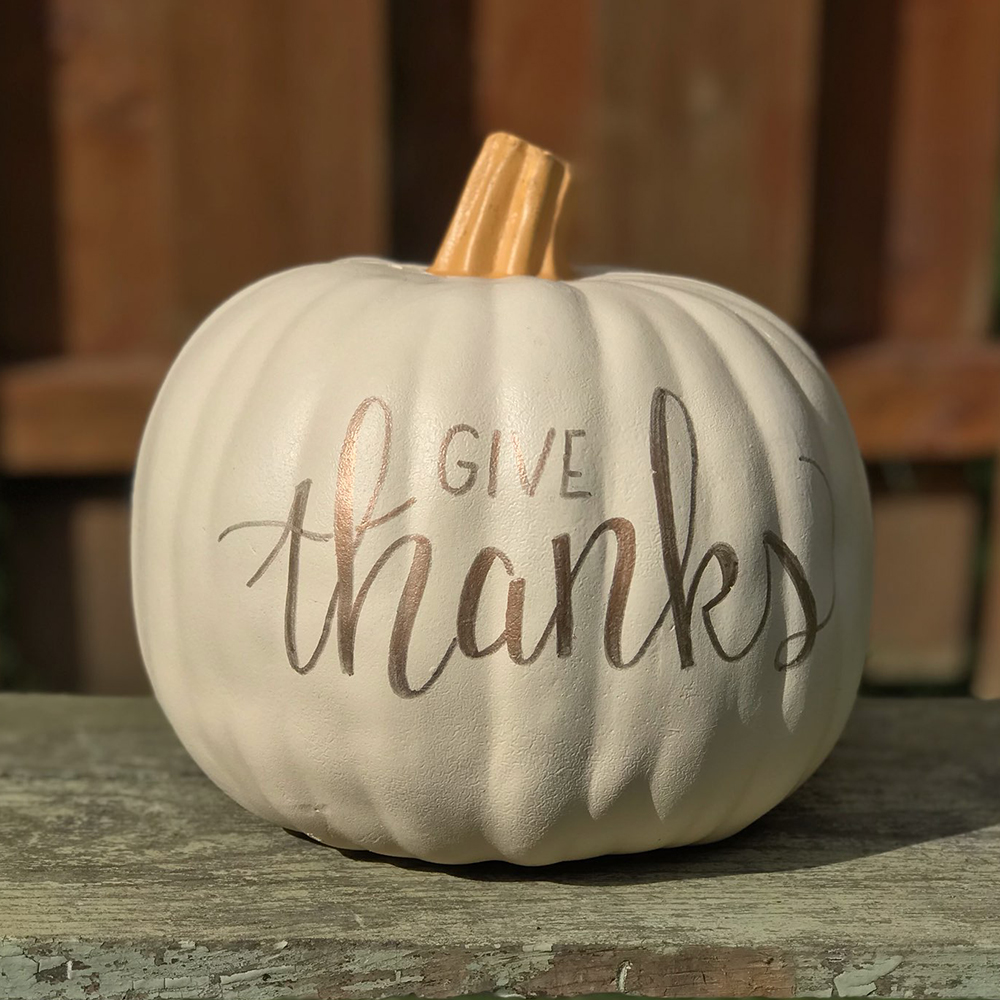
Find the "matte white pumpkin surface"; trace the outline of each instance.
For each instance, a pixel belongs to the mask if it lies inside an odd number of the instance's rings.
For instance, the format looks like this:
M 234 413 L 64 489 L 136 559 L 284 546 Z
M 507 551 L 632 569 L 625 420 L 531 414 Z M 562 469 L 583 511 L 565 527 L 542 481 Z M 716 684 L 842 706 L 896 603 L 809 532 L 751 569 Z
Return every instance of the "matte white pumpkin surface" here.
M 575 280 L 449 278 L 375 259 L 351 259 L 281 272 L 241 292 L 209 317 L 184 348 L 161 390 L 144 435 L 135 482 L 133 533 L 134 602 L 143 654 L 158 699 L 190 754 L 218 785 L 250 811 L 332 845 L 453 863 L 499 858 L 528 865 L 718 839 L 741 829 L 779 802 L 818 766 L 841 732 L 855 695 L 866 647 L 871 589 L 871 517 L 862 463 L 840 401 L 812 351 L 779 319 L 736 294 L 693 280 L 632 272 L 606 273 Z

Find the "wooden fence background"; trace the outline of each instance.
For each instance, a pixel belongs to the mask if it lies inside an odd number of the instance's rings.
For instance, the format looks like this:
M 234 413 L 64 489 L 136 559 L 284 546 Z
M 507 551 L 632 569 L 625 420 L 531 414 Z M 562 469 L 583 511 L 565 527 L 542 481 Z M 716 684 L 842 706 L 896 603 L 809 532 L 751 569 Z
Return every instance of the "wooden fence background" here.
M 994 248 L 1000 131 L 1000 1 L 978 0 L 236 0 L 5 0 L 0 11 L 0 468 L 3 477 L 2 676 L 7 685 L 126 693 L 145 688 L 131 621 L 127 568 L 128 480 L 143 419 L 170 358 L 206 311 L 245 283 L 284 266 L 361 252 L 429 260 L 483 134 L 497 128 L 515 131 L 576 161 L 579 179 L 578 259 L 698 275 L 747 293 L 794 323 L 821 350 L 847 403 L 872 474 L 877 524 L 877 594 L 868 676 L 871 685 L 919 685 L 1000 697 L 1000 543 L 1000 492 L 991 482 L 1000 434 L 1000 352 L 994 342 Z

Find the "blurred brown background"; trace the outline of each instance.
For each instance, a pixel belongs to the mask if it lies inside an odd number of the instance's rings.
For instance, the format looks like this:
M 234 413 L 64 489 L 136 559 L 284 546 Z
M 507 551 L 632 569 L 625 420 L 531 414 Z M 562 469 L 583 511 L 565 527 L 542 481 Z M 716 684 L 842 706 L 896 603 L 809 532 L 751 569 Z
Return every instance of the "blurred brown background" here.
M 1000 351 L 995 344 L 995 226 L 1000 168 L 1000 2 L 987 0 L 235 0 L 4 0 L 0 7 L 0 461 L 2 512 L 0 684 L 9 687 L 123 693 L 146 689 L 131 622 L 127 557 L 129 475 L 145 414 L 170 358 L 206 312 L 249 280 L 290 265 L 360 252 L 429 261 L 484 133 L 513 130 L 577 163 L 576 259 L 695 275 L 734 287 L 796 324 L 822 353 L 846 401 L 871 470 L 877 525 L 876 609 L 866 683 L 871 690 L 950 691 L 1000 697 L 1000 543 L 1000 490 L 992 484 L 1000 430 Z

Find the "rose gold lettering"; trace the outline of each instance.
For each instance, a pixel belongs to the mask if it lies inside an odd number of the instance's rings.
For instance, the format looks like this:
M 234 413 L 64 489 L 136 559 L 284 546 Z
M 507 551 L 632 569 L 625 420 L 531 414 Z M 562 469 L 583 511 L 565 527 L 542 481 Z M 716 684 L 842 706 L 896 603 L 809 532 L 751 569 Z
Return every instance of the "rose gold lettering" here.
M 592 532 L 575 560 L 571 557 L 570 536 L 564 533 L 551 538 L 556 603 L 532 652 L 525 655 L 523 630 L 527 604 L 527 582 L 516 574 L 512 560 L 497 546 L 482 547 L 468 568 L 458 602 L 456 632 L 427 681 L 414 686 L 407 675 L 410 645 L 432 566 L 432 543 L 424 534 L 407 533 L 389 544 L 370 568 L 355 595 L 356 556 L 366 533 L 399 517 L 417 501 L 412 496 L 383 514 L 376 513 L 387 476 L 393 422 L 387 403 L 375 396 L 362 401 L 350 419 L 338 459 L 332 533 L 322 533 L 304 528 L 312 481 L 306 478 L 296 486 L 286 518 L 236 522 L 220 533 L 219 542 L 239 529 L 277 528 L 278 538 L 246 585 L 254 587 L 288 545 L 288 561 L 285 585 L 284 636 L 288 663 L 300 675 L 313 669 L 336 630 L 338 658 L 345 674 L 353 674 L 359 620 L 370 591 L 394 555 L 408 548 L 412 555 L 392 622 L 387 666 L 390 689 L 401 698 L 423 695 L 438 681 L 456 649 L 472 659 L 488 657 L 505 645 L 511 662 L 521 665 L 534 663 L 555 632 L 557 658 L 572 655 L 574 635 L 573 588 L 590 552 L 605 535 L 614 535 L 616 552 L 603 623 L 605 659 L 616 669 L 630 668 L 644 657 L 669 615 L 682 670 L 695 665 L 692 625 L 706 571 L 715 566 L 720 581 L 714 594 L 697 606 L 708 643 L 722 663 L 737 663 L 764 637 L 774 595 L 774 573 L 781 572 L 790 583 L 804 617 L 804 625 L 778 642 L 773 665 L 781 671 L 805 661 L 834 612 L 836 593 L 832 591 L 828 610 L 820 619 L 815 596 L 799 559 L 777 533 L 767 528 L 761 535 L 765 573 L 762 610 L 751 634 L 732 650 L 723 645 L 713 618 L 714 610 L 733 593 L 739 582 L 740 559 L 732 546 L 722 540 L 709 544 L 689 575 L 696 521 L 699 460 L 695 429 L 690 413 L 677 395 L 661 387 L 652 394 L 649 417 L 649 462 L 666 596 L 657 618 L 633 657 L 624 659 L 622 640 L 637 557 L 636 530 L 631 520 L 610 516 Z M 304 662 L 298 644 L 298 605 L 303 543 L 332 543 L 338 573 L 317 641 Z M 358 441 L 364 421 L 372 411 L 381 417 L 383 434 L 378 472 L 361 519 L 354 523 L 355 485 Z M 503 630 L 484 647 L 477 638 L 477 625 L 483 593 L 495 562 L 502 566 L 508 579 Z M 667 423 L 668 407 L 681 416 L 689 455 L 690 475 L 686 515 L 680 520 L 676 509 Z M 456 424 L 446 432 L 439 453 L 438 474 L 442 487 L 456 495 L 471 489 L 479 470 L 476 462 L 456 462 L 469 474 L 459 486 L 447 477 L 448 450 L 458 433 L 479 434 L 470 425 Z M 550 428 L 530 478 L 517 435 L 512 435 L 522 489 L 531 497 L 537 488 L 556 432 Z M 567 489 L 570 480 L 582 474 L 572 467 L 572 442 L 583 430 L 566 430 L 561 495 L 574 497 L 591 494 Z M 501 434 L 496 430 L 492 436 L 487 493 L 496 496 Z M 821 480 L 830 504 L 830 551 L 834 551 L 833 493 L 824 471 L 810 457 L 799 456 Z
M 496 639 L 484 648 L 479 646 L 476 634 L 476 625 L 482 593 L 490 570 L 494 562 L 500 561 L 509 576 L 514 577 L 513 564 L 507 555 L 496 547 L 485 547 L 477 554 L 468 571 L 462 589 L 458 607 L 457 622 L 457 636 L 458 646 L 463 654 L 471 658 L 480 658 L 490 655 L 500 649 L 506 643 L 506 630 L 502 631 Z
M 578 478 L 582 476 L 582 472 L 571 468 L 573 439 L 579 437 L 584 437 L 586 433 L 583 429 L 566 429 L 564 436 L 564 445 L 562 478 L 560 495 L 567 498 L 587 498 L 593 495 L 590 491 L 568 489 L 570 478 Z
M 549 428 L 530 480 L 527 473 L 525 458 L 517 434 L 512 432 L 511 436 L 520 482 L 523 490 L 529 497 L 534 496 L 542 474 L 556 434 L 555 428 Z
M 468 492 L 475 484 L 479 468 L 477 463 L 467 460 L 457 460 L 456 467 L 467 470 L 468 474 L 459 486 L 452 485 L 448 480 L 447 471 L 447 463 L 448 451 L 456 435 L 460 433 L 466 433 L 471 434 L 473 438 L 478 440 L 479 434 L 475 428 L 467 424 L 457 424 L 450 427 L 442 441 L 439 453 L 438 474 L 440 484 L 448 492 L 457 496 Z
M 501 433 L 499 430 L 493 431 L 489 463 L 488 486 L 487 490 L 488 496 L 493 497 L 497 496 L 497 483 L 500 453 Z

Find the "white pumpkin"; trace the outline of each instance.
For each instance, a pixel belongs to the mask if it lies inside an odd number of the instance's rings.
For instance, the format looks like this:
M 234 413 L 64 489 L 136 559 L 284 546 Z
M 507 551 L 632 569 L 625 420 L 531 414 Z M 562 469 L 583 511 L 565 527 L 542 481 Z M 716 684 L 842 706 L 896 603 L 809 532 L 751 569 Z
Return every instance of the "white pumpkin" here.
M 866 648 L 871 588 L 871 516 L 864 471 L 844 408 L 813 351 L 777 317 L 732 292 L 686 278 L 622 271 L 571 279 L 450 276 L 376 259 L 347 259 L 278 273 L 240 292 L 208 318 L 183 349 L 162 387 L 144 434 L 134 488 L 133 558 L 134 601 L 142 650 L 157 698 L 187 749 L 212 780 L 249 811 L 331 845 L 455 864 L 497 858 L 528 865 L 721 839 L 745 827 L 795 789 L 824 759 L 841 731 L 854 699 Z M 503 139 L 521 158 L 519 197 L 534 153 Z M 549 204 L 559 173 L 539 178 Z

